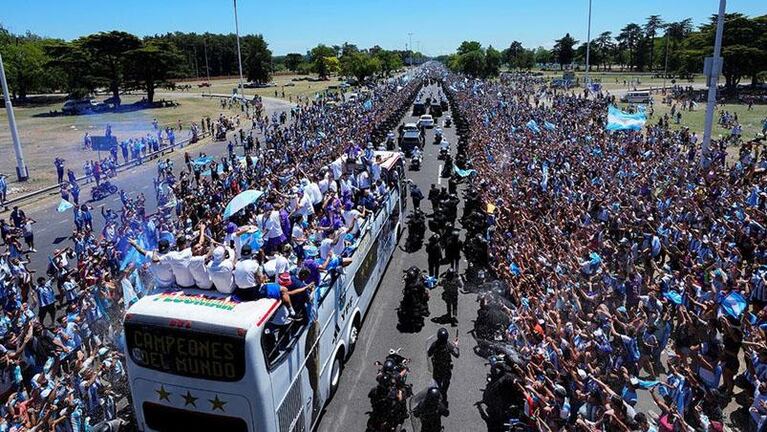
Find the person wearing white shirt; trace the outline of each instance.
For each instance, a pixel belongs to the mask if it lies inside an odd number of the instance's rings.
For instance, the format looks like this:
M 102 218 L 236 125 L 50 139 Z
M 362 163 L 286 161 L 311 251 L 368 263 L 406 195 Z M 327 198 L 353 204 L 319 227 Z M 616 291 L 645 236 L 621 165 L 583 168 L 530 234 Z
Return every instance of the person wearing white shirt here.
M 356 236 L 359 232 L 360 226 L 360 218 L 364 218 L 366 212 L 363 207 L 363 213 L 354 208 L 353 204 L 350 202 L 345 205 L 345 209 L 342 214 L 343 219 L 348 232 Z
M 289 255 L 291 247 L 290 245 L 284 245 L 282 253 L 276 251 L 263 266 L 264 273 L 268 276 L 270 280 L 275 281 L 278 276 L 289 271 L 290 263 L 288 259 L 282 254 L 284 253 Z
M 193 256 L 191 257 L 189 265 L 189 270 L 195 282 L 195 286 L 201 289 L 211 289 L 213 284 L 213 283 L 210 277 L 206 263 L 211 254 L 210 252 L 206 253 L 203 245 L 205 225 L 201 225 L 200 230 L 200 237 L 198 242 L 192 249 Z
M 320 189 L 318 184 L 315 182 L 311 182 L 307 179 L 302 180 L 304 187 L 305 193 L 308 193 L 312 201 L 312 203 L 315 207 L 315 211 L 320 210 L 316 207 L 322 204 L 323 199 L 323 195 Z
M 357 175 L 357 184 L 358 188 L 362 190 L 367 189 L 369 188 L 371 184 L 368 172 L 365 170 L 361 170 Z
M 235 289 L 233 273 L 236 261 L 236 257 L 234 251 L 230 248 L 226 248 L 222 246 L 217 246 L 212 253 L 212 261 L 208 263 L 207 268 L 210 278 L 217 291 L 224 294 L 231 294 Z
M 380 164 L 381 158 L 380 156 L 377 156 L 375 161 L 372 162 L 370 166 L 370 176 L 371 176 L 373 183 L 381 178 L 381 168 Z
M 234 280 L 236 287 L 235 293 L 243 300 L 255 300 L 258 296 L 262 278 L 262 269 L 258 262 L 252 258 L 252 247 L 247 244 L 242 247 L 240 254 L 241 259 L 236 264 L 234 268 Z
M 150 259 L 150 268 L 156 287 L 161 289 L 174 287 L 176 283 L 175 277 L 168 256 L 170 245 L 168 239 L 161 239 L 158 243 L 158 251 L 148 251 L 142 248 L 133 238 L 128 241 L 139 253 Z
M 337 180 L 340 178 L 343 171 L 343 164 L 341 160 L 342 159 L 335 159 L 329 166 L 330 169 L 332 173 L 335 180 Z
M 189 268 L 192 255 L 191 247 L 187 247 L 187 241 L 184 236 L 180 236 L 177 240 L 177 250 L 169 252 L 167 255 L 171 269 L 175 278 L 177 285 L 182 288 L 191 288 L 195 286 L 195 281 Z
M 341 196 L 353 196 L 355 187 L 350 180 L 345 174 L 339 182 L 340 186 Z

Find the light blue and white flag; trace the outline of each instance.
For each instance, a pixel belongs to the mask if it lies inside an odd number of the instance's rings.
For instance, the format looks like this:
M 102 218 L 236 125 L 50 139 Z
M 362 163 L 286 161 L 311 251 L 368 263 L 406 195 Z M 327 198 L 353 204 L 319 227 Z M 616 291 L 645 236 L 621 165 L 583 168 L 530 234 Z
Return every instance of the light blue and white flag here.
M 467 177 L 471 175 L 476 173 L 476 170 L 472 169 L 466 169 L 468 170 L 461 169 L 455 165 L 454 166 L 454 171 L 458 176 L 463 177 Z
M 527 128 L 531 130 L 533 132 L 537 134 L 538 133 L 540 133 L 540 129 L 535 120 L 530 120 L 530 121 L 526 123 Z
M 748 307 L 748 302 L 742 294 L 736 291 L 731 292 L 721 300 L 720 308 L 720 312 L 728 315 L 739 320 Z
M 59 204 L 57 208 L 57 212 L 62 213 L 71 208 L 75 205 L 66 200 L 62 199 Z
M 373 107 L 373 104 L 371 99 L 368 99 L 363 103 L 363 107 L 366 111 L 370 111 Z
M 548 130 L 552 131 L 556 129 L 556 126 L 553 124 L 547 121 L 545 121 L 544 124 L 544 128 L 546 128 Z
M 644 109 L 632 114 L 625 112 L 612 105 L 608 109 L 607 124 L 605 128 L 608 131 L 615 131 L 626 130 L 641 131 L 647 119 Z

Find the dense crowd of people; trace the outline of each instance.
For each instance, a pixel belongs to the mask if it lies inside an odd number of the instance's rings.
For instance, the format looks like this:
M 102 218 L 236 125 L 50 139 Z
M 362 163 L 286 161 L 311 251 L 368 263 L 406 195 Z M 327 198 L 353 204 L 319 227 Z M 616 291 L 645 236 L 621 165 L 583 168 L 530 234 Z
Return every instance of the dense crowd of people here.
M 767 294 L 767 185 L 764 174 L 767 164 L 764 142 L 738 140 L 735 152 L 714 140 L 708 154 L 701 154 L 701 144 L 688 129 L 673 130 L 661 119 L 646 124 L 642 131 L 605 132 L 605 117 L 614 97 L 603 93 L 585 94 L 551 89 L 538 77 L 515 73 L 492 83 L 446 74 L 444 87 L 468 124 L 470 165 L 478 173 L 476 184 L 491 222 L 487 234 L 492 271 L 499 277 L 481 296 L 476 332 L 491 341 L 493 361 L 488 388 L 493 395 L 485 400 L 491 430 L 501 430 L 512 417 L 534 430 L 686 431 L 723 429 L 725 407 L 734 402 L 741 407 L 740 424 L 762 431 L 767 417 L 767 342 L 765 338 Z
M 217 290 L 245 300 L 261 296 L 281 298 L 289 319 L 307 319 L 311 304 L 309 293 L 318 284 L 323 273 L 346 265 L 348 248 L 397 179 L 382 172 L 383 156 L 374 154 L 370 142 L 375 126 L 387 120 L 410 101 L 420 86 L 420 77 L 388 80 L 370 88 L 369 99 L 343 102 L 324 99 L 303 102 L 291 112 L 290 121 L 267 122 L 268 116 L 253 121 L 253 129 L 263 134 L 263 146 L 250 146 L 242 157 L 231 152 L 219 160 L 203 155 L 176 169 L 166 160 L 156 182 L 158 209 L 147 209 L 144 194 L 120 191 L 121 208 L 115 211 L 102 205 L 97 215 L 87 203 L 72 206 L 74 226 L 69 246 L 60 245 L 49 257 L 47 271 L 41 274 L 29 270 L 30 258 L 39 259 L 41 254 L 34 255 L 33 244 L 20 244 L 33 220 L 15 207 L 10 222 L 0 221 L 6 252 L 0 258 L 0 389 L 8 399 L 0 409 L 0 431 L 86 431 L 99 422 L 119 421 L 117 405 L 120 398 L 128 395 L 122 350 L 122 320 L 127 308 L 150 290 L 189 287 Z M 231 199 L 247 189 L 263 192 L 262 198 L 224 219 L 224 209 Z

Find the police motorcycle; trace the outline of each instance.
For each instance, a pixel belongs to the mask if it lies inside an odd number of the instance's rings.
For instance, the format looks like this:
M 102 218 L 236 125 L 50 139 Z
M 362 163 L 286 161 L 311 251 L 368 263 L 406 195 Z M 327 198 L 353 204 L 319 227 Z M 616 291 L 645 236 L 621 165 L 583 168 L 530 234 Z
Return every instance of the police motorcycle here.
M 111 184 L 108 180 L 102 180 L 100 184 L 91 188 L 91 201 L 98 201 L 110 195 L 117 193 L 118 189 L 115 185 Z
M 416 209 L 407 217 L 407 222 L 408 236 L 406 241 L 405 248 L 408 252 L 414 252 L 421 248 L 424 239 L 426 228 L 426 217 L 423 211 Z
M 430 315 L 428 302 L 430 297 L 429 289 L 433 288 L 436 284 L 436 280 L 434 280 L 423 272 L 416 266 L 412 266 L 408 269 L 404 270 L 403 283 L 403 297 L 397 310 L 398 320 L 399 321 L 398 328 L 402 331 L 420 331 L 424 325 L 424 318 Z
M 420 170 L 422 163 L 422 153 L 419 147 L 414 147 L 412 152 L 411 159 L 409 167 L 411 171 L 416 171 Z
M 440 146 L 438 155 L 438 159 L 441 160 L 446 160 L 447 158 L 450 154 L 450 145 L 448 141 L 444 139 L 442 139 L 440 143 Z
M 444 138 L 443 131 L 441 128 L 436 128 L 435 131 L 434 140 L 434 144 L 440 144 Z
M 396 141 L 394 132 L 389 132 L 388 134 L 387 132 L 387 137 L 385 143 L 385 149 L 388 151 L 394 151 L 396 147 L 397 143 Z
M 407 401 L 412 395 L 412 385 L 407 382 L 410 371 L 408 365 L 410 360 L 400 355 L 398 350 L 390 350 L 383 363 L 376 361 L 375 365 L 379 368 L 376 377 L 377 385 L 368 394 L 372 408 L 367 424 L 366 432 L 397 432 L 408 417 Z

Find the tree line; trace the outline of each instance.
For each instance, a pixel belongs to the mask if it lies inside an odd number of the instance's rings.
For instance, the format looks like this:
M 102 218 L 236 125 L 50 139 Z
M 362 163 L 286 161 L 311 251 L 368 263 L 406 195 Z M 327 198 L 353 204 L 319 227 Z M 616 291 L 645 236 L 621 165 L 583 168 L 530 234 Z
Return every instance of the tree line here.
M 98 89 L 108 89 L 114 102 L 118 102 L 120 93 L 130 89 L 144 91 L 152 103 L 157 88 L 172 85 L 175 80 L 186 78 L 200 78 L 239 75 L 239 69 L 235 34 L 205 34 L 174 32 L 140 38 L 127 32 L 116 31 L 96 33 L 68 41 L 31 34 L 13 34 L 0 25 L 0 53 L 3 57 L 10 89 L 14 100 L 24 99 L 30 94 L 61 91 L 77 98 L 92 94 Z M 405 51 L 390 51 L 377 46 L 367 49 L 360 49 L 355 45 L 347 43 L 340 46 L 320 44 L 303 54 L 291 53 L 284 56 L 273 56 L 263 35 L 246 35 L 240 37 L 243 71 L 249 81 L 261 83 L 269 82 L 274 71 L 288 70 L 298 73 L 316 73 L 322 78 L 339 73 L 362 81 L 377 75 L 389 75 L 409 61 L 420 62 L 425 58 L 422 54 Z
M 712 55 L 716 26 L 716 14 L 696 29 L 690 18 L 679 21 L 665 22 L 660 15 L 650 15 L 643 24 L 631 23 L 624 26 L 616 36 L 607 30 L 591 40 L 589 56 L 590 69 L 600 71 L 626 71 L 667 73 L 686 77 L 703 71 L 703 58 Z M 577 40 L 567 33 L 561 38 L 556 40 L 552 49 L 538 48 L 525 48 L 519 41 L 514 41 L 500 53 L 501 62 L 497 62 L 499 52 L 490 46 L 484 50 L 478 42 L 463 42 L 455 54 L 441 58 L 449 67 L 472 76 L 485 77 L 497 75 L 501 66 L 506 65 L 512 69 L 528 70 L 538 66 L 558 64 L 561 69 L 575 65 L 585 65 L 586 43 Z M 724 63 L 722 72 L 727 90 L 734 90 L 744 78 L 754 85 L 767 79 L 767 15 L 749 17 L 739 13 L 732 13 L 725 16 L 722 52 Z

